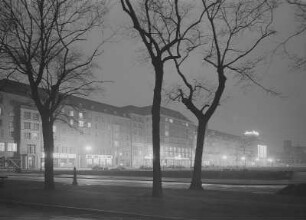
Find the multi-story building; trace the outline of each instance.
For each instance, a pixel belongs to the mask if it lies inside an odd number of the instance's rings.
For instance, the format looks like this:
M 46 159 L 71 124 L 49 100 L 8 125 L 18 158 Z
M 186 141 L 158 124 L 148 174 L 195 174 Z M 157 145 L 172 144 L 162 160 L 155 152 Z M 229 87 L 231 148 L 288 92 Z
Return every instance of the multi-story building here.
M 128 167 L 151 167 L 153 155 L 152 148 L 152 131 L 151 106 L 142 107 L 130 106 L 118 107 L 78 97 L 70 97 L 61 110 L 61 117 L 55 123 L 53 128 L 54 140 L 54 168 L 68 168 L 76 166 L 78 168 L 87 168 L 96 166 L 105 167 L 123 166 Z M 42 130 L 40 116 L 33 102 L 30 97 L 29 88 L 26 84 L 3 80 L 0 83 L 0 157 L 12 162 L 24 169 L 38 169 L 44 167 L 44 155 Z M 191 167 L 193 163 L 196 137 L 196 126 L 182 114 L 176 111 L 161 107 L 160 135 L 161 141 L 161 166 L 166 167 Z M 208 130 L 205 143 L 203 161 L 204 165 L 238 165 L 242 162 L 238 160 L 237 151 L 241 148 L 242 140 L 241 136 L 236 136 L 216 131 Z
M 284 143 L 283 151 L 281 155 L 281 162 L 287 165 L 292 166 L 305 166 L 306 164 L 306 146 L 297 146 L 292 145 L 292 141 L 290 140 L 285 140 Z

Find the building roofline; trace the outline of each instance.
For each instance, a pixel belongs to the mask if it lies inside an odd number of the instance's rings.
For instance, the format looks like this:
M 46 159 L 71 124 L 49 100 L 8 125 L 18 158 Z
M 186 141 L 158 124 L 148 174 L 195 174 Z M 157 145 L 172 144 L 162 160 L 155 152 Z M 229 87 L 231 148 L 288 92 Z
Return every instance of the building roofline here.
M 146 106 L 140 107 L 132 105 L 125 106 L 119 107 L 112 105 L 100 102 L 95 101 L 81 97 L 75 96 L 70 96 L 66 101 L 67 103 L 72 102 L 71 104 L 81 104 L 82 108 L 93 111 L 100 112 L 107 114 L 124 117 L 128 117 L 128 114 L 134 114 L 146 116 L 147 115 L 151 115 L 151 106 Z M 30 88 L 28 84 L 6 79 L 2 79 L 0 82 L 0 91 L 30 98 Z M 177 111 L 167 108 L 161 106 L 161 115 L 172 117 L 176 119 L 191 122 L 190 120 L 181 113 Z

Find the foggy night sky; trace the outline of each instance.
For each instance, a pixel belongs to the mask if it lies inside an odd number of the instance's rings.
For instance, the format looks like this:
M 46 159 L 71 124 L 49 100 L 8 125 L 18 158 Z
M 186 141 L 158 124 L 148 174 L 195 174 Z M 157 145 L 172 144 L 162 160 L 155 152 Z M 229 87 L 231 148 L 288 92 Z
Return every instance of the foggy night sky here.
M 241 135 L 247 130 L 258 130 L 261 138 L 265 141 L 268 146 L 268 151 L 272 149 L 281 152 L 284 140 L 288 139 L 292 140 L 293 145 L 299 145 L 306 146 L 306 88 L 304 85 L 306 81 L 306 73 L 305 69 L 298 71 L 292 71 L 289 61 L 285 57 L 277 56 L 267 58 L 266 65 L 258 67 L 258 73 L 261 77 L 261 83 L 269 88 L 273 88 L 280 92 L 283 97 L 277 97 L 269 95 L 255 86 L 244 88 L 230 79 L 230 75 L 228 75 L 227 87 L 223 96 L 227 98 L 218 108 L 216 112 L 209 122 L 209 128 L 237 135 Z M 121 39 L 104 46 L 104 53 L 95 61 L 100 65 L 101 69 L 95 73 L 99 79 L 115 81 L 104 86 L 105 91 L 102 95 L 97 93 L 91 96 L 91 99 L 118 106 L 130 105 L 143 106 L 152 104 L 154 77 L 151 63 L 145 63 L 141 58 L 143 52 L 140 52 L 139 48 L 142 44 L 141 40 L 132 40 L 128 37 L 121 37 Z M 285 39 L 286 36 L 294 31 L 297 23 L 294 20 L 294 11 L 289 6 L 283 6 L 276 11 L 274 27 L 279 32 L 273 39 L 269 39 L 263 42 L 261 49 L 268 48 L 272 49 L 271 45 L 275 45 L 281 39 Z M 119 5 L 114 5 L 109 15 L 108 20 L 109 24 L 114 28 L 125 25 L 131 25 L 130 18 L 126 16 Z M 289 45 L 289 49 L 300 55 L 306 56 L 306 37 L 305 34 L 293 40 Z M 164 87 L 180 81 L 179 76 L 168 66 L 165 72 L 165 76 Z M 188 111 L 182 103 L 169 104 L 164 107 L 176 109 L 184 114 L 191 120 L 196 122 L 195 118 Z M 201 65 L 190 65 L 191 70 L 198 74 L 204 73 L 200 71 L 208 67 Z M 94 45 L 100 35 L 96 34 L 89 38 L 90 46 Z

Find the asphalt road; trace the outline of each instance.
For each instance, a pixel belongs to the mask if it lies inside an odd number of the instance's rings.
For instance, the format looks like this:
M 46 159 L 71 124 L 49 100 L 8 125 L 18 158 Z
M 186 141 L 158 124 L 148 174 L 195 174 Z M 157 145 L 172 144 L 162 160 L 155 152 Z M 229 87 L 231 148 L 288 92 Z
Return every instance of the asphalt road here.
M 82 176 L 77 179 L 79 185 L 106 185 L 134 187 L 152 187 L 152 181 L 144 179 L 124 179 L 124 177 L 118 178 L 106 177 L 100 178 L 96 178 L 89 176 Z M 235 191 L 245 192 L 260 193 L 275 193 L 280 189 L 286 186 L 286 184 L 274 184 L 276 185 L 270 184 L 265 185 L 263 184 L 258 184 L 254 185 L 250 184 L 241 185 L 235 184 L 223 184 L 221 183 L 215 184 L 203 184 L 203 187 L 207 190 Z M 186 189 L 190 186 L 188 182 L 171 181 L 163 182 L 163 188 Z M 13 175 L 8 177 L 9 179 L 16 180 L 25 180 L 44 181 L 44 177 L 36 175 Z M 55 176 L 55 181 L 58 182 L 68 184 L 72 184 L 72 177 L 67 175 Z
M 119 216 L 117 217 L 113 215 L 109 216 L 101 214 L 96 214 L 77 212 L 73 210 L 69 210 L 65 209 L 66 210 L 57 209 L 46 207 L 34 207 L 21 205 L 0 203 L 0 219 L 29 220 L 86 220 L 93 220 L 97 219 L 106 220 L 130 220 L 135 219 L 130 217 L 125 217 Z

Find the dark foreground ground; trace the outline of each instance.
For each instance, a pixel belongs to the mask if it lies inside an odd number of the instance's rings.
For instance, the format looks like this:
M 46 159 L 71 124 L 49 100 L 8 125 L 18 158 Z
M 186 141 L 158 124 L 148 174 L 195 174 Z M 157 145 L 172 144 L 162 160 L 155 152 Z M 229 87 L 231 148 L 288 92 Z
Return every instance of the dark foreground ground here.
M 55 191 L 47 191 L 43 190 L 43 183 L 32 181 L 18 181 L 8 180 L 0 190 L 0 218 L 4 219 L 11 214 L 10 220 L 14 218 L 17 214 L 24 213 L 24 217 L 35 212 L 39 217 L 35 219 L 168 219 L 267 219 L 306 219 L 306 198 L 297 196 L 273 194 L 258 194 L 242 192 L 230 192 L 206 190 L 202 192 L 197 192 L 180 189 L 164 189 L 164 198 L 151 198 L 151 188 L 140 188 L 120 186 L 75 186 L 64 184 L 57 184 Z M 65 216 L 64 218 L 56 217 L 57 216 Z M 50 218 L 53 214 L 55 217 Z

